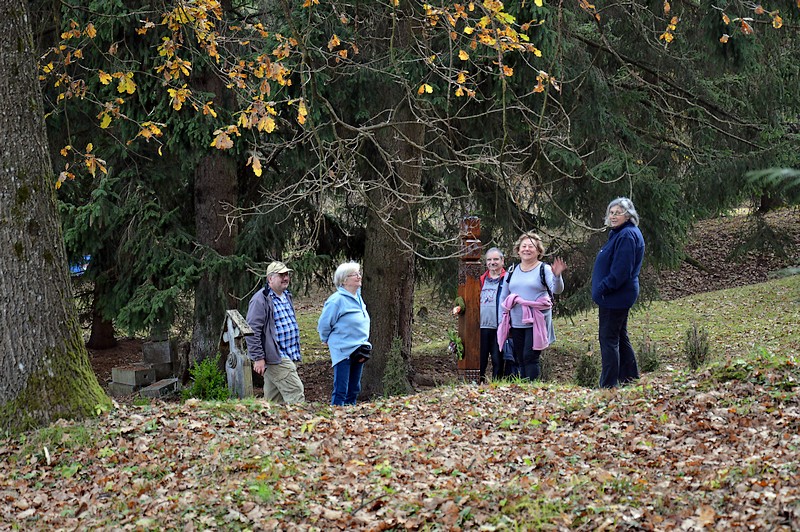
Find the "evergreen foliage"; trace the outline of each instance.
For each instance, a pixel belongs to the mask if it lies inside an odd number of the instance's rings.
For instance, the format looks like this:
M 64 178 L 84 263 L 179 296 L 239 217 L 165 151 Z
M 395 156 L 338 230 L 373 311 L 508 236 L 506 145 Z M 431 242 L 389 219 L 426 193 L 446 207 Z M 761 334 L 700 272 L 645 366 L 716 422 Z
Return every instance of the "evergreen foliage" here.
M 218 353 L 214 358 L 208 357 L 193 365 L 189 370 L 192 381 L 191 385 L 183 389 L 181 393 L 184 400 L 191 398 L 203 400 L 227 400 L 230 396 L 230 392 L 227 386 L 225 373 L 219 368 L 220 354 Z

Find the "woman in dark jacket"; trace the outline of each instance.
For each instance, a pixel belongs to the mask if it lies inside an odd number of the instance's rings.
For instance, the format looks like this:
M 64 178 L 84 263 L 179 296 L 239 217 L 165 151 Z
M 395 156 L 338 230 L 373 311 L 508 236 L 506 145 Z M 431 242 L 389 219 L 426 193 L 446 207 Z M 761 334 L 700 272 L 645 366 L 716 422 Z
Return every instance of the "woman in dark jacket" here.
M 612 201 L 607 207 L 605 222 L 611 229 L 607 243 L 600 250 L 595 261 L 592 278 L 592 298 L 599 307 L 599 339 L 602 361 L 600 388 L 612 388 L 640 378 L 634 351 L 627 334 L 627 322 L 629 311 L 639 296 L 639 275 L 642 265 L 645 246 L 644 239 L 638 227 L 639 217 L 631 200 L 623 196 Z

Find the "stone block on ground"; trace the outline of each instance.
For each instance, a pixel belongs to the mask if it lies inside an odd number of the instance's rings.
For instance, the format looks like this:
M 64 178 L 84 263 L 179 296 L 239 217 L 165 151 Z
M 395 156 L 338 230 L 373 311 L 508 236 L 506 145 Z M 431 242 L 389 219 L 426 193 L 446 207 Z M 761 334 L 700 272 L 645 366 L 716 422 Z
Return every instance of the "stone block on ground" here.
M 127 396 L 131 395 L 140 389 L 140 386 L 119 383 L 117 382 L 110 382 L 108 385 L 108 394 L 113 397 L 120 397 Z
M 171 363 L 164 363 L 162 364 L 154 363 L 149 364 L 151 365 L 155 372 L 155 380 L 159 380 L 174 377 L 173 364 Z
M 144 397 L 153 398 L 159 398 L 178 392 L 178 378 L 169 378 L 160 380 L 140 390 L 140 395 Z
M 126 366 L 120 366 L 112 368 L 112 380 L 114 383 L 125 384 L 135 386 L 145 386 L 151 384 L 155 381 L 155 371 L 151 364 L 134 364 Z
M 142 346 L 143 359 L 145 363 L 157 364 L 174 363 L 175 351 L 171 341 L 166 340 L 162 341 L 151 341 L 143 343 Z

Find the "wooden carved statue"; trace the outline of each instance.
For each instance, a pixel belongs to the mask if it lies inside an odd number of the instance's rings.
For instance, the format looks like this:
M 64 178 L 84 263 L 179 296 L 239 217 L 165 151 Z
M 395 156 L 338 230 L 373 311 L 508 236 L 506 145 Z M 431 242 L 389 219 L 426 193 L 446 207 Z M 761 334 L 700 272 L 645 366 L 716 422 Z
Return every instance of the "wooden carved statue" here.
M 458 272 L 458 295 L 463 301 L 462 311 L 458 318 L 458 333 L 463 345 L 463 354 L 457 365 L 459 377 L 469 382 L 480 382 L 480 277 L 483 272 L 481 260 L 482 250 L 480 238 L 480 218 L 473 216 L 463 218 L 460 227 L 461 248 Z

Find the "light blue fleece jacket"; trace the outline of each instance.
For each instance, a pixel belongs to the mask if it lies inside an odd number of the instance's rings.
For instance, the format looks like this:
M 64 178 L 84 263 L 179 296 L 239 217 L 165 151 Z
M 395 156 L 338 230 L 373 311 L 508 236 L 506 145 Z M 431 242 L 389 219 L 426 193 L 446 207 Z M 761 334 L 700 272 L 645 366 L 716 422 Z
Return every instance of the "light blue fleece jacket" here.
M 361 289 L 354 295 L 341 286 L 325 302 L 319 319 L 317 328 L 321 341 L 327 342 L 330 352 L 333 366 L 346 359 L 361 345 L 369 344 L 370 318 L 365 305 L 361 297 Z

